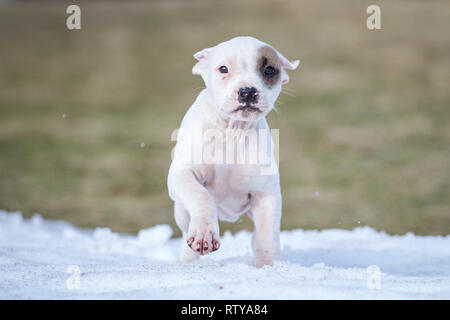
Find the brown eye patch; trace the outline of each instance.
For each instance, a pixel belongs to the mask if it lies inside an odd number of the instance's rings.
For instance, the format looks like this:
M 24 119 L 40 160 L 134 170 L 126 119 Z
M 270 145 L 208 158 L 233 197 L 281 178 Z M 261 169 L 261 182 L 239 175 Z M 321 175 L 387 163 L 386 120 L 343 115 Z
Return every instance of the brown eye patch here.
M 280 77 L 280 62 L 278 57 L 275 51 L 271 47 L 265 46 L 258 49 L 258 62 L 257 64 L 259 73 L 264 82 L 268 87 L 272 87 L 274 85 L 279 81 Z

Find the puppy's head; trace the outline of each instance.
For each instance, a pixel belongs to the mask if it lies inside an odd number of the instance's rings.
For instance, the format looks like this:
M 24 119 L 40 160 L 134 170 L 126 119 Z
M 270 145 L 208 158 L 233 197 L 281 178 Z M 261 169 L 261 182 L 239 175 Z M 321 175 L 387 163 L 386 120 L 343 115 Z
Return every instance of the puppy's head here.
M 197 52 L 194 56 L 198 61 L 192 70 L 193 74 L 201 75 L 209 93 L 220 113 L 232 119 L 247 121 L 253 121 L 268 114 L 272 108 L 281 91 L 281 86 L 289 81 L 286 69 L 296 69 L 299 64 L 298 60 L 291 62 L 271 46 L 252 37 L 237 37 L 211 48 L 207 48 Z

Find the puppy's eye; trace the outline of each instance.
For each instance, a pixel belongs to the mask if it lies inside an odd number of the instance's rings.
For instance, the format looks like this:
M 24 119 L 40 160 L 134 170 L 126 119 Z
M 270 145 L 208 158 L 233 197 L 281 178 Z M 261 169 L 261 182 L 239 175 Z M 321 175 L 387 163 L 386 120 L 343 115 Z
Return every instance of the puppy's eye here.
M 225 66 L 221 66 L 219 69 L 220 72 L 223 73 L 228 73 L 228 68 Z
M 276 71 L 276 69 L 271 66 L 267 66 L 264 70 L 264 75 L 268 77 L 271 77 L 275 75 Z

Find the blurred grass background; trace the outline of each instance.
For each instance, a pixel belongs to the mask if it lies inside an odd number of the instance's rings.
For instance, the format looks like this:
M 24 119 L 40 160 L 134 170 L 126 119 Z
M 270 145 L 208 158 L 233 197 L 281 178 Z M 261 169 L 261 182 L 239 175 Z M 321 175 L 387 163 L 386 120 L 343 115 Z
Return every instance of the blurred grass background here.
M 239 35 L 250 35 L 272 44 L 289 58 L 303 60 L 299 69 L 290 73 L 291 81 L 279 99 L 278 112 L 271 113 L 268 119 L 272 128 L 280 128 L 280 167 L 283 197 L 282 229 L 303 228 L 351 228 L 364 224 L 391 233 L 450 234 L 450 36 L 450 1 L 376 1 L 382 8 L 382 31 L 369 31 L 366 27 L 366 7 L 374 1 L 331 0 L 321 1 L 193 1 L 108 2 L 79 2 L 82 12 L 82 30 L 69 32 L 65 26 L 67 2 L 7 2 L 0 5 L 0 208 L 23 211 L 26 217 L 38 212 L 47 218 L 64 219 L 83 227 L 108 226 L 114 231 L 131 232 L 159 223 L 174 223 L 171 202 L 167 195 L 166 178 L 173 146 L 170 137 L 203 85 L 200 77 L 191 75 L 194 52 Z M 253 229 L 249 219 L 244 217 L 235 224 L 222 224 L 222 230 Z

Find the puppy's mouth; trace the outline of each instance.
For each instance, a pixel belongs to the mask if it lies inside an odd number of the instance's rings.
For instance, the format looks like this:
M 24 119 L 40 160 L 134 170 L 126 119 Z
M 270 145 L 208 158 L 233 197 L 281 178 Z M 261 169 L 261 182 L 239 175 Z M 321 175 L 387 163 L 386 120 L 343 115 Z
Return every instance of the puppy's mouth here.
M 242 105 L 241 105 L 231 112 L 233 112 L 234 113 L 239 111 L 252 112 L 262 112 L 260 108 L 251 105 L 247 103 L 248 104 Z

